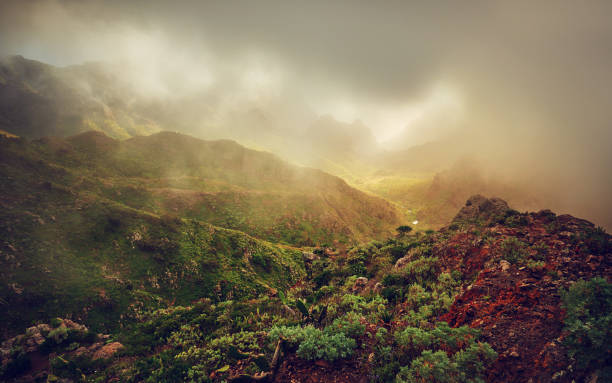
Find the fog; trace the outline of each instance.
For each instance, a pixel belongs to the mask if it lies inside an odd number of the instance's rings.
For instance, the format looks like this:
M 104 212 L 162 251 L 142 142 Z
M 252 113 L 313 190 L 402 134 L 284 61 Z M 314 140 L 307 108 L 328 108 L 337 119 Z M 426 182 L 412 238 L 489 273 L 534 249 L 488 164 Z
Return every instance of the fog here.
M 612 152 L 609 147 L 612 142 L 612 3 L 605 1 L 557 1 L 387 2 L 377 7 L 375 2 L 313 1 L 242 2 L 76 1 L 3 1 L 0 7 L 0 55 L 18 54 L 58 66 L 76 65 L 93 61 L 104 62 L 143 99 L 185 108 L 168 126 L 207 138 L 231 137 L 253 146 L 266 146 L 270 149 L 292 148 L 281 154 L 303 162 L 319 148 L 351 145 L 350 154 L 337 149 L 338 156 L 348 156 L 366 167 L 372 150 L 396 151 L 398 156 L 412 146 L 449 139 L 469 155 L 480 157 L 489 169 L 545 195 L 554 195 L 554 207 L 612 228 Z

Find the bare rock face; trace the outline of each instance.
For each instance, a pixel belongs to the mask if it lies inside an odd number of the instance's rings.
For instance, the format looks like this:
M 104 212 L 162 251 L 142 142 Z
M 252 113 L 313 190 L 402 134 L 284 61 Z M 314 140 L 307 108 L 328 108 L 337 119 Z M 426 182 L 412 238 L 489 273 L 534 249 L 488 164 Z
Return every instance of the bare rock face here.
M 511 210 L 507 203 L 503 200 L 498 198 L 487 198 L 481 195 L 474 195 L 468 199 L 465 205 L 458 213 L 453 220 L 453 222 L 470 221 L 480 220 L 484 222 L 490 221 L 492 219 L 504 215 L 507 211 Z
M 94 353 L 92 358 L 95 359 L 107 359 L 113 356 L 116 352 L 120 350 L 123 346 L 121 343 L 117 342 L 113 342 L 105 345 L 99 349 Z

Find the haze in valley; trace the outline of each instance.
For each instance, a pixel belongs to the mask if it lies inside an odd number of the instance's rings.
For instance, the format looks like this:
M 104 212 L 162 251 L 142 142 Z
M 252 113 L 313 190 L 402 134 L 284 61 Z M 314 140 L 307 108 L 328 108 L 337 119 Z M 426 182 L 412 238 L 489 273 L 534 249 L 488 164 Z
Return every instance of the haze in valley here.
M 68 1 L 4 1 L 0 7 L 0 56 L 18 55 L 55 66 L 101 70 L 113 79 L 110 89 L 152 121 L 154 129 L 178 131 L 207 139 L 232 138 L 244 145 L 273 152 L 291 162 L 321 168 L 373 193 L 377 191 L 371 180 L 428 178 L 439 172 L 439 180 L 461 173 L 469 186 L 475 173 L 488 192 L 505 189 L 491 184 L 510 185 L 519 207 L 552 209 L 582 217 L 608 228 L 612 228 L 612 150 L 611 102 L 612 98 L 612 3 L 605 1 L 430 2 L 260 1 L 256 2 Z M 75 80 L 74 87 L 95 97 L 102 97 L 89 83 Z

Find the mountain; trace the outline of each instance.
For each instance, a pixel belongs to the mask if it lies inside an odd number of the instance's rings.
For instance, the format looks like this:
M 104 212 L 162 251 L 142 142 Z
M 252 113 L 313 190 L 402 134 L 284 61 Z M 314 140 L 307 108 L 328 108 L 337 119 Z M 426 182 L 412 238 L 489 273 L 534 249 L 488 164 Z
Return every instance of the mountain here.
M 19 56 L 11 56 L 0 60 L 0 129 L 25 138 L 66 137 L 92 130 L 103 132 L 111 138 L 122 139 L 168 130 L 176 131 L 206 139 L 233 139 L 249 147 L 270 151 L 294 163 L 317 168 L 345 178 L 359 175 L 372 168 L 369 161 L 381 151 L 369 128 L 359 122 L 343 123 L 329 116 L 320 117 L 296 107 L 276 103 L 260 105 L 256 103 L 243 102 L 229 107 L 223 103 L 223 93 L 218 90 L 160 94 L 139 89 L 138 84 L 123 68 L 107 63 L 89 63 L 65 67 L 58 67 Z
M 93 323 L 113 323 L 126 307 L 143 297 L 133 295 L 156 293 L 154 300 L 162 298 L 184 303 L 203 297 L 214 297 L 219 283 L 233 295 L 253 295 L 266 289 L 284 286 L 303 271 L 300 252 L 290 247 L 269 243 L 264 240 L 293 245 L 336 244 L 385 237 L 400 223 L 398 215 L 389 203 L 353 189 L 340 179 L 316 170 L 292 166 L 267 153 L 248 150 L 231 141 L 204 141 L 174 133 L 164 133 L 118 141 L 98 132 L 88 132 L 67 139 L 49 138 L 33 141 L 18 138 L 0 137 L 1 208 L 3 268 L 2 308 L 8 329 L 25 319 L 71 314 L 80 319 L 99 316 Z M 273 271 L 276 279 L 270 280 L 265 275 Z
M 302 253 L 294 248 L 270 243 L 234 230 L 223 229 L 198 220 L 137 209 L 103 196 L 102 182 L 113 183 L 113 170 L 108 170 L 106 179 L 93 177 L 101 168 L 99 150 L 108 150 L 119 143 L 101 134 L 74 137 L 71 141 L 46 140 L 46 145 L 13 138 L 3 139 L 0 145 L 1 195 L 0 199 L 1 265 L 0 311 L 3 318 L 2 333 L 6 334 L 24 323 L 61 316 L 86 322 L 95 329 L 116 329 L 124 322 L 138 317 L 141 311 L 170 305 L 175 302 L 184 304 L 204 297 L 219 300 L 254 297 L 262 292 L 291 285 L 304 275 Z M 53 147 L 63 153 L 61 161 L 52 161 L 55 152 Z M 90 161 L 78 162 L 79 157 Z
M 89 132 L 63 140 L 44 139 L 31 144 L 43 158 L 64 167 L 83 180 L 78 186 L 133 208 L 160 214 L 168 213 L 201 220 L 223 227 L 240 230 L 260 238 L 290 244 L 305 245 L 373 239 L 388 235 L 400 222 L 400 217 L 392 205 L 379 198 L 370 196 L 347 185 L 343 180 L 314 169 L 293 166 L 268 153 L 247 149 L 232 141 L 204 141 L 180 134 L 165 132 L 143 137 L 136 137 L 123 141 L 116 141 L 100 133 Z
M 465 156 L 469 137 L 431 143 L 403 151 L 382 152 L 366 126 L 340 122 L 328 117 L 302 119 L 293 127 L 293 111 L 239 104 L 229 111 L 211 94 L 156 98 L 139 92 L 109 65 L 92 63 L 60 69 L 17 56 L 0 61 L 0 380 L 10 382 L 54 381 L 59 382 L 397 382 L 596 382 L 612 380 L 612 238 L 605 230 L 585 220 L 544 210 L 523 213 L 513 209 L 538 210 L 543 205 L 562 206 L 512 177 L 503 177 Z M 293 165 L 270 153 L 249 149 L 232 140 L 206 140 L 164 130 L 243 138 L 253 147 L 265 148 L 303 164 L 310 164 L 343 176 L 351 183 L 320 170 Z M 485 198 L 483 192 L 502 198 Z
M 122 68 L 108 63 L 89 63 L 65 67 L 58 67 L 18 56 L 11 56 L 0 60 L 0 129 L 26 138 L 39 138 L 47 136 L 65 137 L 91 130 L 100 131 L 113 138 L 120 139 L 149 134 L 163 130 L 172 130 L 204 138 L 235 139 L 250 146 L 272 151 L 299 163 L 320 168 L 320 165 L 334 167 L 351 165 L 366 153 L 378 150 L 376 141 L 369 129 L 361 123 L 346 124 L 329 117 L 318 117 L 312 112 L 306 112 L 297 107 L 275 103 L 259 105 L 253 102 L 238 102 L 230 108 L 222 102 L 223 94 L 220 90 L 167 93 L 147 92 L 139 87 L 140 83 Z
M 18 56 L 11 56 L 0 60 L 0 129 L 24 137 L 37 138 L 45 136 L 67 136 L 89 130 L 98 130 L 116 138 L 123 138 L 160 131 L 158 123 L 148 118 L 138 102 L 136 92 L 112 73 L 112 69 L 100 64 L 89 64 L 61 68 Z
M 381 154 L 378 158 L 376 164 L 378 168 L 394 173 L 403 175 L 410 174 L 434 173 L 446 170 L 455 163 L 474 151 L 474 146 L 470 141 L 470 137 L 456 135 L 445 139 L 437 140 L 423 144 L 410 147 L 406 149 L 393 150 L 389 150 Z
M 13 295 L 4 301 L 11 315 L 29 311 L 26 306 L 16 306 L 16 300 L 29 297 L 35 284 L 55 283 L 35 304 L 57 314 L 64 303 L 88 305 L 74 317 L 89 327 L 58 317 L 29 327 L 24 334 L 4 340 L 0 348 L 3 379 L 10 381 L 58 380 L 75 381 L 134 381 L 325 382 L 370 381 L 374 382 L 451 381 L 519 382 L 536 381 L 607 381 L 611 375 L 610 323 L 612 312 L 612 237 L 587 221 L 546 211 L 519 214 L 500 199 L 472 196 L 449 225 L 436 232 L 403 234 L 336 252 L 325 248 L 307 254 L 256 240 L 239 233 L 188 220 L 159 218 L 81 195 L 75 204 L 74 195 L 51 184 L 38 192 L 35 178 L 21 197 L 47 207 L 44 211 L 12 211 L 12 236 L 33 225 L 37 237 L 24 239 L 19 235 L 3 247 L 4 273 L 32 273 L 29 285 L 9 283 Z M 88 280 L 97 290 L 96 298 L 79 301 L 60 286 L 84 289 L 76 280 Z M 96 327 L 96 312 L 106 315 L 120 309 L 122 327 Z M 207 296 L 192 301 L 187 305 L 178 305 L 179 299 Z M 124 305 L 125 296 L 140 299 Z M 217 280 L 217 270 L 228 277 Z M 90 327 L 110 334 L 96 334 Z M 62 217 L 54 209 L 64 209 Z M 74 274 L 87 272 L 87 278 Z

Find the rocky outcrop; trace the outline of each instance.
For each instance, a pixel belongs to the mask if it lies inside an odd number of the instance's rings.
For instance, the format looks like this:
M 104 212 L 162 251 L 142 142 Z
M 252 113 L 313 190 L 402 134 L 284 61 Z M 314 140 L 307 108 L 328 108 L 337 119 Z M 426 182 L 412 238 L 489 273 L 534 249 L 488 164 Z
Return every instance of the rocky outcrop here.
M 110 358 L 116 354 L 119 350 L 123 348 L 122 344 L 118 342 L 112 342 L 101 347 L 94 352 L 92 356 L 92 359 L 106 359 Z
M 51 324 L 40 324 L 27 328 L 24 334 L 5 340 L 0 346 L 0 380 L 9 378 L 16 382 L 46 381 L 47 376 L 51 377 L 49 370 L 52 359 L 61 354 L 64 359 L 79 356 L 83 356 L 93 359 L 110 359 L 124 346 L 118 342 L 112 342 L 108 343 L 110 336 L 90 333 L 87 327 L 68 319 L 53 319 Z M 4 375 L 10 370 L 9 376 Z
M 468 199 L 465 205 L 453 219 L 453 223 L 481 221 L 484 223 L 505 215 L 510 210 L 511 210 L 507 203 L 503 200 L 498 198 L 487 198 L 481 195 L 474 195 Z
M 521 214 L 525 224 L 509 225 L 470 225 L 468 230 L 447 231 L 448 240 L 437 242 L 432 254 L 440 259 L 445 270 L 458 270 L 467 279 L 474 278 L 474 282 L 462 288 L 447 313 L 438 318 L 455 327 L 466 325 L 481 331 L 482 336 L 499 354 L 497 361 L 486 373 L 488 382 L 549 381 L 569 382 L 571 361 L 562 342 L 565 311 L 561 303 L 560 291 L 578 280 L 588 280 L 597 276 L 612 280 L 612 249 L 609 235 L 597 230 L 590 222 L 566 215 L 557 216 L 548 210 L 535 213 Z M 476 196 L 472 198 L 458 216 L 469 219 L 493 216 L 501 213 L 508 207 L 503 201 Z M 509 244 L 514 244 L 519 257 L 515 258 L 508 257 Z M 489 238 L 483 242 L 482 236 Z

